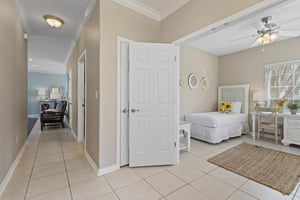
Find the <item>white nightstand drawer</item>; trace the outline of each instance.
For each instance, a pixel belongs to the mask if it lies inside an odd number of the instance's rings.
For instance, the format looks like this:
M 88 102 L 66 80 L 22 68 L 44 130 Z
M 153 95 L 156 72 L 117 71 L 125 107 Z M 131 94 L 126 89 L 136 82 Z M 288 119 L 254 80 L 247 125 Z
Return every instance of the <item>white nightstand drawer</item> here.
M 288 137 L 291 138 L 296 141 L 300 141 L 300 127 L 298 128 L 289 127 L 288 130 Z
M 191 124 L 186 122 L 181 122 L 179 128 L 179 138 L 180 146 L 180 150 L 183 150 L 190 151 L 190 128 Z
M 300 120 L 294 119 L 292 119 L 288 118 L 287 120 L 287 124 L 289 127 L 293 127 L 291 126 L 295 127 L 299 127 L 300 129 Z
M 294 115 L 292 116 L 288 116 L 284 118 L 284 136 L 282 141 L 284 145 L 295 144 L 300 145 L 300 116 L 298 115 Z

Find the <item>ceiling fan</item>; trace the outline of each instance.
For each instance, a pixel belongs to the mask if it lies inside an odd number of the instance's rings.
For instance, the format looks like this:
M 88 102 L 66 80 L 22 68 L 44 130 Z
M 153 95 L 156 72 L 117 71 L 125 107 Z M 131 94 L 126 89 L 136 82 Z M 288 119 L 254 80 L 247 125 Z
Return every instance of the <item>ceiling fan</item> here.
M 264 24 L 264 28 L 260 29 L 257 30 L 258 37 L 257 38 L 255 42 L 250 47 L 255 46 L 259 44 L 263 44 L 262 45 L 270 43 L 274 41 L 278 38 L 278 31 L 280 28 L 279 26 L 274 23 L 270 23 L 269 21 L 273 18 L 270 16 L 265 16 L 267 17 L 263 17 L 261 20 Z
M 278 37 L 282 36 L 289 37 L 295 37 L 299 35 L 300 34 L 299 32 L 287 31 L 283 31 L 281 26 L 287 22 L 284 23 L 280 26 L 274 23 L 270 22 L 272 20 L 272 16 L 267 16 L 260 19 L 263 24 L 263 28 L 259 29 L 258 29 L 256 34 L 252 34 L 251 37 L 255 37 L 256 38 L 255 42 L 249 47 L 255 47 L 255 46 L 268 44 L 278 39 Z M 230 41 L 230 42 L 234 42 L 240 40 L 248 38 L 250 36 L 247 36 L 240 38 Z

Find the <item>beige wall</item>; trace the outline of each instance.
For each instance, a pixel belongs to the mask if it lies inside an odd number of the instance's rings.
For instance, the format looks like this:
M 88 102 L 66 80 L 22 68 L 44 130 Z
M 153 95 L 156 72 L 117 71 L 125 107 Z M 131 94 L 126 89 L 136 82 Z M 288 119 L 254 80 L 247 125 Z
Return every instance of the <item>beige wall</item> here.
M 95 7 L 79 38 L 67 65 L 67 70 L 72 69 L 72 77 L 74 78 L 72 81 L 72 90 L 73 122 L 73 130 L 77 132 L 77 79 L 78 73 L 77 64 L 77 60 L 85 49 L 87 54 L 86 78 L 86 98 L 85 102 L 86 108 L 86 147 L 87 151 L 90 155 L 96 164 L 99 166 L 99 100 L 95 96 L 95 92 L 99 90 L 99 55 L 100 33 L 100 28 L 99 1 L 95 6 Z
M 216 0 L 192 0 L 184 6 L 173 13 L 161 22 L 161 37 L 162 41 L 167 42 L 172 42 L 188 34 L 198 30 L 216 22 L 235 13 L 262 1 L 263 0 L 245 0 L 241 1 L 235 0 L 228 0 L 224 1 Z
M 116 152 L 117 122 L 116 110 L 117 106 L 117 37 L 119 36 L 138 41 L 149 42 L 160 42 L 160 24 L 157 22 L 143 15 L 137 13 L 110 0 L 101 0 L 100 10 L 101 38 L 100 46 L 101 44 L 100 73 L 100 149 L 100 168 L 102 168 L 116 164 Z
M 77 62 L 77 51 L 75 50 L 74 49 L 66 66 L 66 68 L 67 72 L 71 71 L 72 75 L 71 80 L 72 78 L 71 95 L 71 99 L 72 113 L 70 113 L 72 121 L 72 127 L 71 127 L 75 134 L 77 135 L 77 79 L 78 75 Z
M 0 28 L 1 26 L 0 37 L 0 58 L 1 62 L 0 67 L 1 71 L 0 76 L 0 97 L 1 101 L 0 108 L 0 156 L 0 185 L 25 141 L 27 137 L 27 52 L 27 43 L 23 38 L 23 29 L 14 5 L 12 0 L 2 0 L 0 4 L 1 9 Z M 18 143 L 16 143 L 16 137 L 18 137 Z
M 216 111 L 217 105 L 217 87 L 218 83 L 219 61 L 219 57 L 209 54 L 188 46 L 185 46 L 180 48 L 180 79 L 184 81 L 185 85 L 180 87 L 180 117 L 182 121 L 185 114 L 193 112 L 197 112 Z M 188 83 L 188 77 L 190 73 L 196 73 L 200 79 L 206 74 L 210 84 L 209 90 L 203 90 L 200 84 L 197 89 L 193 90 L 189 88 Z
M 300 37 L 288 40 L 271 44 L 266 46 L 261 46 L 244 51 L 220 57 L 220 63 L 219 84 L 229 84 L 250 83 L 251 91 L 256 90 L 260 91 L 264 91 L 264 65 L 274 63 L 292 60 L 300 59 Z M 253 103 L 250 103 L 250 109 L 253 110 Z M 250 95 L 250 101 L 252 98 L 252 91 Z M 264 51 L 261 50 L 264 49 Z
M 117 114 L 117 37 L 119 36 L 137 41 L 150 42 L 170 42 L 176 40 L 185 35 L 220 20 L 252 5 L 262 1 L 260 0 L 230 1 L 222 2 L 215 0 L 203 1 L 193 0 L 189 3 L 168 17 L 160 23 L 120 5 L 110 0 L 100 0 L 97 5 L 94 12 L 86 27 L 78 40 L 75 52 L 77 58 L 86 47 L 88 58 L 88 100 L 87 105 L 89 121 L 87 119 L 88 125 L 87 138 L 93 140 L 87 142 L 88 151 L 101 169 L 116 164 Z M 183 54 L 182 61 L 188 65 L 181 67 L 181 76 L 184 76 L 187 84 L 187 76 L 190 71 L 196 71 L 201 74 L 203 71 L 203 67 L 206 67 L 208 76 L 211 84 L 210 89 L 206 91 L 199 89 L 193 93 L 186 87 L 181 89 L 182 101 L 182 105 L 181 116 L 188 112 L 195 111 L 210 111 L 216 109 L 217 93 L 216 86 L 218 83 L 218 58 L 208 54 L 188 48 L 183 48 Z M 100 101 L 98 104 L 94 97 L 96 89 L 99 89 Z M 193 99 L 193 105 L 187 105 L 189 100 L 188 96 Z M 74 80 L 73 86 L 76 87 L 76 81 Z M 199 99 L 200 105 L 196 100 Z

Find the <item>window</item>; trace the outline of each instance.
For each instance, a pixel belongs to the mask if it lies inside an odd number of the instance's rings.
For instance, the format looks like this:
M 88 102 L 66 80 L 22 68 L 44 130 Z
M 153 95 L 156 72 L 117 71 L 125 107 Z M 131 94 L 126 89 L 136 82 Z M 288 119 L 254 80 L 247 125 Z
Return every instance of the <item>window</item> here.
M 278 100 L 282 99 L 286 99 L 289 101 L 293 101 L 300 104 L 300 61 L 293 61 L 291 62 L 287 62 L 283 63 L 266 65 L 265 68 L 265 87 L 267 102 L 268 106 L 274 106 Z

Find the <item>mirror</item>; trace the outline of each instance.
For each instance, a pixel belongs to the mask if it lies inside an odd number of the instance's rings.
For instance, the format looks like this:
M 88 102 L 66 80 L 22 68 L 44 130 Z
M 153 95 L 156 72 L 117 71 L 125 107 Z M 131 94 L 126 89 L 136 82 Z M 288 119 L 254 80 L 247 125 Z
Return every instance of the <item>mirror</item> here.
M 188 84 L 191 89 L 195 89 L 197 88 L 199 84 L 199 80 L 197 74 L 193 73 L 191 73 L 188 78 Z
M 207 77 L 203 77 L 201 80 L 201 85 L 202 89 L 207 90 L 209 87 L 209 82 Z

